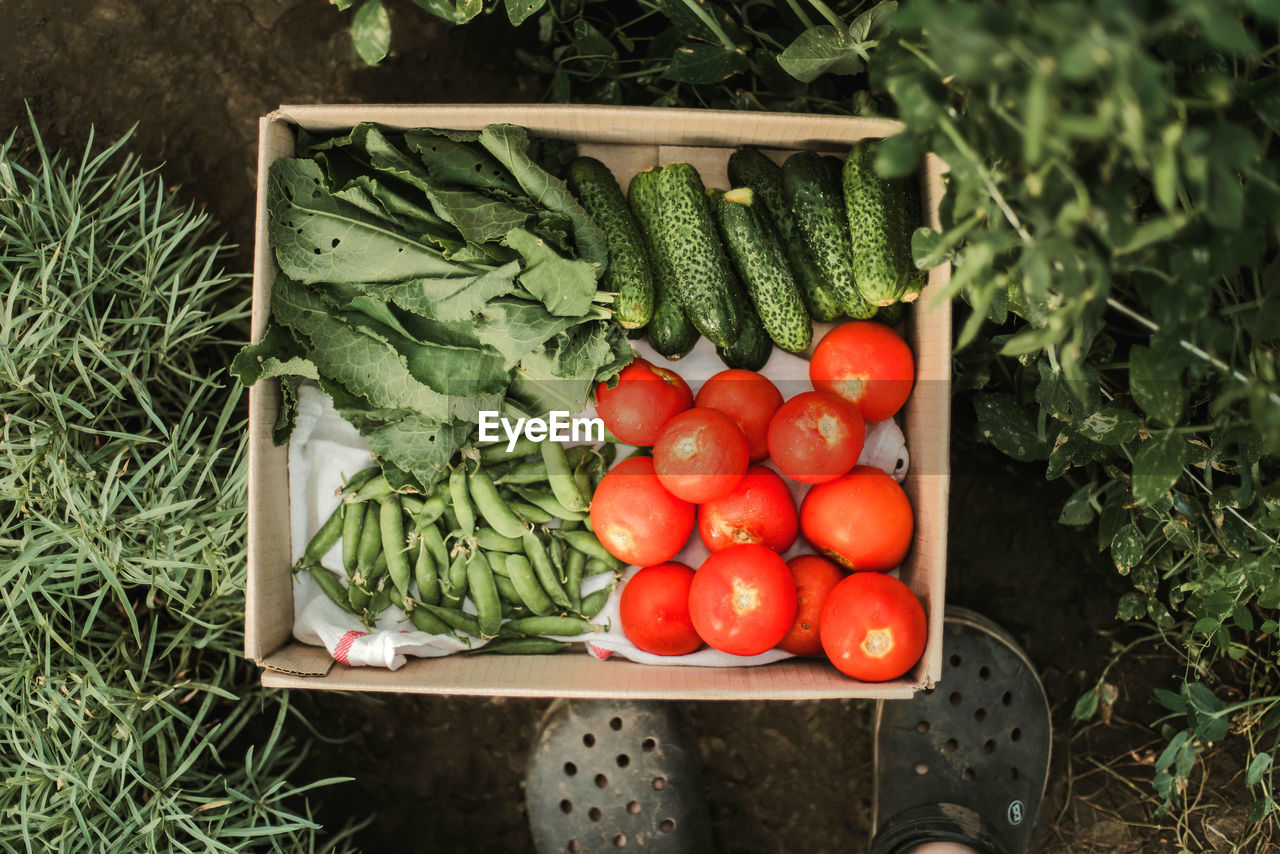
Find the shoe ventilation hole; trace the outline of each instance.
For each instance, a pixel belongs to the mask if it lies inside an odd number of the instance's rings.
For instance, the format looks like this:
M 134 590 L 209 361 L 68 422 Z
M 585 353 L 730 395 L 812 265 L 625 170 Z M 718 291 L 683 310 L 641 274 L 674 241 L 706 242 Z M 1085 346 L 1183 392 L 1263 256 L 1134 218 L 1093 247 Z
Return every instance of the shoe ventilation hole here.
M 971 781 L 975 779 L 975 774 L 972 768 L 965 768 L 961 774 L 962 779 L 967 781 Z
M 995 746 L 994 741 L 989 739 L 984 743 L 983 747 L 984 753 L 989 754 L 993 753 Z
M 949 701 L 951 705 L 959 705 L 962 700 L 962 695 L 958 692 L 953 692 L 949 697 Z
M 949 739 L 944 743 L 943 747 L 946 752 L 955 752 L 958 748 L 958 743 L 956 739 Z
M 597 774 L 594 779 L 595 784 L 600 788 L 605 788 L 608 783 L 607 777 L 603 774 Z
M 560 801 L 559 806 L 562 812 L 566 814 L 570 814 L 572 812 L 573 806 L 571 801 L 567 799 Z
M 601 810 L 596 807 L 591 807 L 588 812 L 588 815 L 591 821 L 598 822 L 602 815 Z
M 953 654 L 949 659 L 951 666 L 955 667 L 959 667 L 961 663 L 961 656 Z
M 589 748 L 594 746 L 595 742 L 595 737 L 592 733 L 588 733 L 583 735 L 583 744 Z
M 976 721 L 980 722 L 984 721 L 986 716 L 986 712 L 984 708 L 980 708 L 975 711 L 974 716 Z
M 927 773 L 929 769 L 927 763 L 917 763 L 914 770 L 917 775 L 923 775 Z
M 652 752 L 656 747 L 657 741 L 652 738 L 645 738 L 641 744 L 643 752 Z
M 652 784 L 654 789 L 660 791 L 666 789 L 667 781 L 665 777 L 659 776 L 654 779 Z
M 565 774 L 570 777 L 574 776 L 577 772 L 577 768 L 575 764 L 571 762 L 566 762 L 563 769 Z
M 580 844 L 576 839 L 572 839 L 568 841 L 567 850 L 575 854 L 580 851 Z
M 930 726 L 927 721 L 920 721 L 916 727 L 917 732 L 921 734 L 925 734 L 929 732 Z
M 1020 775 L 1019 770 L 1015 767 L 1010 767 L 1010 779 L 1015 781 L 1019 779 Z
M 1013 698 L 1011 692 L 1005 692 L 1001 699 L 1002 705 L 1007 706 L 1011 706 Z
M 616 757 L 616 762 L 619 768 L 624 768 L 629 765 L 630 759 L 628 755 L 624 754 L 621 754 Z
M 613 838 L 613 845 L 617 848 L 621 848 L 627 846 L 627 838 L 625 834 L 619 834 Z
M 610 720 L 609 725 L 615 732 L 621 729 L 623 725 L 622 719 L 619 717 L 615 717 Z M 625 843 L 625 836 L 624 838 L 624 845 Z
M 1021 733 L 1019 728 L 1014 728 L 1010 733 L 1010 741 L 1016 742 L 1020 739 Z
M 641 810 L 641 806 L 638 801 L 632 800 L 626 806 L 627 812 L 633 815 L 638 814 Z
M 661 832 L 668 833 L 674 830 L 676 825 L 675 821 L 671 818 L 667 818 L 660 823 L 659 828 Z
M 989 679 L 990 675 L 990 670 L 987 666 L 982 666 L 979 670 L 978 674 L 980 679 L 985 680 Z

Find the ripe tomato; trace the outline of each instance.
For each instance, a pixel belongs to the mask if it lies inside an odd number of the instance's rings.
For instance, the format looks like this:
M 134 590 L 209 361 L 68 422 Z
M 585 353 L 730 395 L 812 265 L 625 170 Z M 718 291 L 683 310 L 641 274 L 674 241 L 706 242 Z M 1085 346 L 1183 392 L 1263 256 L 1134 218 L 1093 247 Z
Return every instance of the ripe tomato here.
M 889 571 L 900 565 L 909 549 L 914 528 L 913 512 L 906 494 L 894 479 L 880 470 L 869 466 L 857 466 L 847 475 L 837 480 L 810 488 L 802 503 L 800 513 L 801 529 L 806 539 L 821 552 L 849 569 L 868 571 Z
M 709 550 L 714 552 L 733 545 L 753 543 L 764 545 L 778 553 L 785 552 L 795 541 L 798 531 L 798 516 L 790 491 L 780 476 L 763 466 L 750 466 L 741 481 L 729 494 L 701 504 L 696 515 L 699 534 Z
M 833 480 L 848 472 L 856 463 L 865 442 L 865 424 L 856 407 L 838 396 L 818 391 L 797 394 L 782 405 L 770 421 L 767 436 L 769 453 L 777 467 L 793 479 L 803 483 L 818 484 Z
M 768 456 L 766 436 L 769 420 L 783 402 L 782 394 L 772 382 L 757 372 L 739 369 L 729 369 L 716 374 L 703 384 L 695 399 L 695 406 L 721 411 L 732 419 L 747 438 L 749 449 L 749 457 L 752 462 L 759 462 Z
M 748 466 L 748 444 L 741 431 L 728 416 L 716 410 L 695 408 L 681 413 L 672 418 L 661 431 L 653 451 L 653 464 L 659 480 L 666 489 L 679 498 L 698 503 L 726 495 L 734 489 L 741 480 Z
M 894 679 L 906 673 L 922 656 L 927 636 L 927 621 L 923 605 L 904 583 L 893 577 L 876 573 L 854 573 L 835 586 L 828 594 L 820 616 L 820 636 L 823 649 L 834 665 L 845 674 L 861 681 L 876 682 Z
M 590 512 L 592 528 L 599 540 L 611 554 L 631 565 L 647 566 L 666 562 L 682 549 L 692 530 L 695 514 L 694 506 L 672 495 L 663 488 L 654 473 L 652 459 L 645 457 L 632 457 L 620 463 L 607 473 L 594 492 Z
M 728 547 L 711 555 L 696 572 L 690 591 L 689 608 L 694 628 L 710 646 L 734 655 L 756 655 L 773 647 L 784 637 L 794 620 L 797 607 L 796 586 L 791 574 L 782 558 L 765 546 L 749 544 Z
M 845 573 L 830 561 L 815 555 L 800 555 L 786 562 L 793 574 L 798 594 L 798 608 L 795 620 L 787 634 L 777 647 L 797 655 L 814 656 L 822 654 L 823 650 L 819 634 L 820 618 L 822 607 L 830 591 L 845 578 Z
M 685 655 L 700 648 L 703 642 L 694 629 L 689 614 L 689 591 L 695 572 L 683 563 L 671 562 L 640 569 L 624 583 L 619 602 L 620 619 L 624 635 L 641 650 L 659 655 Z
M 901 336 L 885 324 L 869 320 L 853 320 L 832 329 L 816 346 L 809 364 L 809 376 L 814 389 L 835 394 L 857 405 L 866 422 L 876 422 L 891 417 L 900 409 L 910 395 L 914 378 L 914 360 L 911 350 Z
M 653 365 L 644 359 L 638 358 L 621 371 L 616 387 L 610 389 L 602 382 L 596 388 L 596 410 L 608 429 L 623 442 L 638 446 L 651 446 L 664 425 L 675 415 L 691 407 L 693 399 L 689 386 L 673 371 Z

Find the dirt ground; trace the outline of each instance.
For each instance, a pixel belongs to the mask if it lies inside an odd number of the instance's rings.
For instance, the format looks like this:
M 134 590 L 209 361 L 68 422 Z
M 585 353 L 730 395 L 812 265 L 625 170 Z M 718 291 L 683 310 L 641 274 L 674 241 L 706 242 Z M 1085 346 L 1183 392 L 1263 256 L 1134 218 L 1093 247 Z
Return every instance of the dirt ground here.
M 394 54 L 376 70 L 354 66 L 343 17 L 322 0 L 254 0 L 176 4 L 168 0 L 7 0 L 0 42 L 0 131 L 24 126 L 28 106 L 49 145 L 81 149 L 90 124 L 104 140 L 138 125 L 132 150 L 163 172 L 188 200 L 207 206 L 241 248 L 238 263 L 247 271 L 251 243 L 257 116 L 287 102 L 536 101 L 542 93 L 511 56 L 512 35 L 504 21 L 478 22 L 455 31 L 401 0 L 389 3 L 395 22 Z M 1122 692 L 1109 722 L 1074 731 L 1068 721 L 1074 701 L 1107 662 L 1115 599 L 1125 587 L 1096 549 L 1091 531 L 1070 531 L 1055 521 L 1071 486 L 1044 482 L 1042 466 L 1016 464 L 976 442 L 972 412 L 960 399 L 954 422 L 948 601 L 982 610 L 1010 630 L 1025 646 L 1046 680 L 1059 731 L 1038 851 L 1176 851 L 1171 824 L 1152 822 L 1149 802 L 1153 733 L 1146 725 L 1159 715 L 1146 700 L 1169 664 L 1158 657 L 1133 655 L 1112 673 Z M 300 770 L 298 780 L 350 774 L 357 782 L 322 792 L 320 820 L 332 826 L 374 815 L 357 838 L 367 852 L 409 850 L 491 852 L 532 850 L 523 815 L 521 786 L 526 747 L 546 702 L 398 696 L 371 698 L 298 693 L 294 700 L 317 730 L 345 740 L 316 748 Z M 870 818 L 870 704 L 855 702 L 701 703 L 688 710 L 699 735 L 719 849 L 725 852 L 840 851 L 864 847 Z

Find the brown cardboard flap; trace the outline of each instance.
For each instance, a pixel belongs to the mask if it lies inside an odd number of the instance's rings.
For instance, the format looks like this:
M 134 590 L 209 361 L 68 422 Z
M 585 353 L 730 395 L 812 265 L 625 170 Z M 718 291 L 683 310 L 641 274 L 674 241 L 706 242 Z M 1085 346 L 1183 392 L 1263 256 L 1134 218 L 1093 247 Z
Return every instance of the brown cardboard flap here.
M 259 662 L 267 671 L 312 679 L 326 676 L 336 664 L 325 648 L 292 642 L 268 656 Z

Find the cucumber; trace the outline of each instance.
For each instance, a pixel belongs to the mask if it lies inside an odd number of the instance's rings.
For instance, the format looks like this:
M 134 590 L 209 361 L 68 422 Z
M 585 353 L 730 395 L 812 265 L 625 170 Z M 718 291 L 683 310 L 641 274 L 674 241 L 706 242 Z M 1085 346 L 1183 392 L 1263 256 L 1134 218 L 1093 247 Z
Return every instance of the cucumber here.
M 740 334 L 734 344 L 726 349 L 717 347 L 716 353 L 727 367 L 756 371 L 762 369 L 769 359 L 773 349 L 773 344 L 760 319 L 753 310 L 742 311 Z M 740 292 L 740 287 L 735 282 L 735 288 L 739 290 L 739 298 L 745 300 L 746 296 Z
M 628 200 L 649 253 L 654 291 L 654 305 L 652 315 L 646 328 L 649 342 L 655 350 L 669 360 L 677 360 L 689 353 L 697 342 L 699 334 L 684 312 L 678 293 L 671 263 L 658 239 L 659 205 L 658 184 L 659 170 L 647 169 L 633 176 L 628 191 Z
M 819 154 L 812 152 L 800 152 L 789 157 L 783 167 L 783 181 L 786 198 L 794 213 L 802 240 L 824 276 L 842 309 L 852 317 L 865 318 L 875 312 L 860 294 L 853 271 L 848 219 L 838 177 Z
M 739 149 L 729 158 L 728 173 L 731 183 L 736 187 L 749 187 L 756 195 L 757 204 L 762 204 L 779 237 L 792 274 L 810 315 L 818 321 L 832 321 L 842 316 L 844 312 L 825 278 L 807 251 L 784 191 L 781 168 L 757 149 Z
M 632 213 L 612 172 L 599 160 L 589 157 L 578 157 L 568 166 L 567 177 L 568 187 L 594 221 L 604 231 L 608 253 L 608 263 L 602 278 L 602 287 L 619 295 L 613 304 L 614 316 L 625 329 L 639 328 L 649 323 L 654 307 L 654 290 L 646 247 Z
M 902 321 L 904 314 L 904 305 L 901 301 L 887 306 L 879 307 L 874 317 L 875 320 L 890 326 L 895 326 Z
M 658 240 L 671 262 L 679 296 L 687 317 L 698 331 L 718 347 L 730 347 L 737 340 L 741 323 L 741 306 L 735 299 L 731 272 L 715 227 L 708 198 L 699 175 L 689 163 L 673 163 L 662 168 L 658 179 L 659 197 Z
M 854 144 L 842 170 L 842 177 L 847 217 L 851 227 L 851 260 L 859 291 L 867 301 L 877 306 L 886 306 L 905 299 L 909 292 L 912 300 L 918 295 L 923 279 L 912 261 L 910 244 L 912 234 L 919 223 L 919 198 L 912 186 L 913 178 L 886 180 L 876 175 L 873 166 L 877 143 L 862 141 Z
M 754 203 L 754 192 L 749 188 L 744 187 L 731 190 L 717 199 L 715 211 L 721 236 L 767 334 L 779 346 L 792 352 L 801 352 L 809 346 L 812 336 L 812 322 L 806 310 L 773 227 L 759 209 L 763 205 Z

